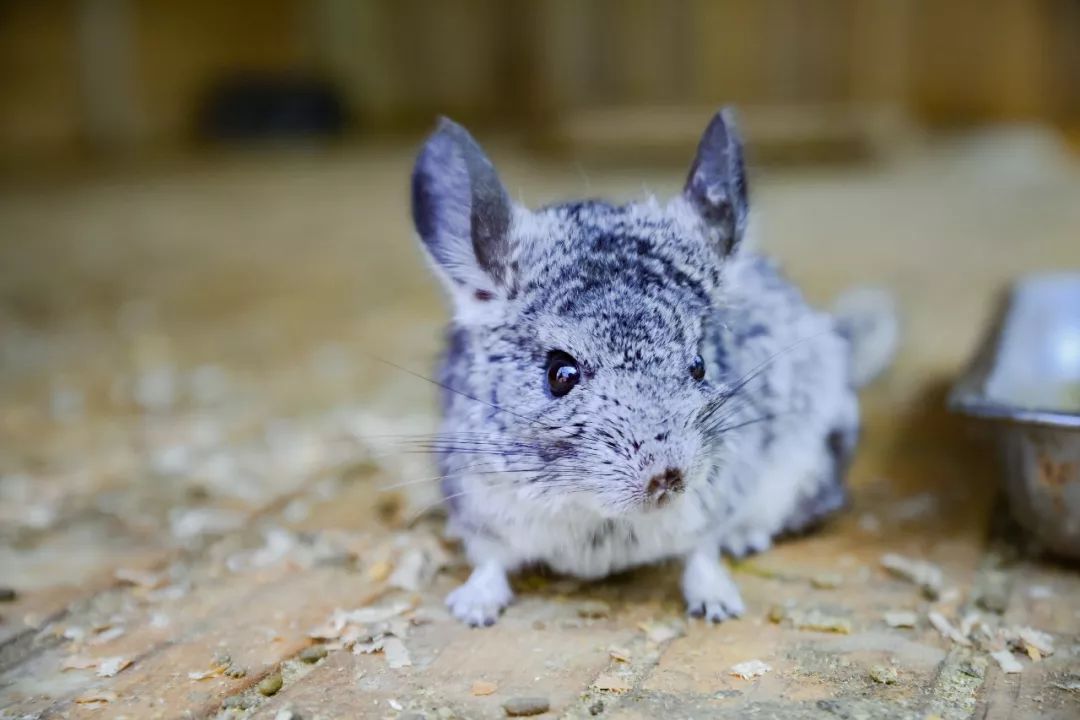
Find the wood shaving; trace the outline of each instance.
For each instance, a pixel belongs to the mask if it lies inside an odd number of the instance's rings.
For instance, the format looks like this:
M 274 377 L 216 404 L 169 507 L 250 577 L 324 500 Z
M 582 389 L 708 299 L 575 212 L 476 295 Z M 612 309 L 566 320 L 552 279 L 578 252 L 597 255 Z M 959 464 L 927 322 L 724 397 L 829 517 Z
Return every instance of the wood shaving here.
M 122 656 L 111 656 L 113 657 L 101 658 L 97 664 L 97 675 L 104 678 L 113 677 L 132 664 L 131 660 Z
M 386 561 L 377 561 L 369 567 L 367 572 L 368 576 L 373 582 L 380 583 L 388 579 L 394 570 L 394 566 L 390 563 Z
M 1054 597 L 1054 593 L 1053 588 L 1043 585 L 1036 585 L 1028 587 L 1027 594 L 1029 598 L 1038 600 L 1047 599 Z
M 399 542 L 407 542 L 411 544 L 403 551 L 387 581 L 390 586 L 412 592 L 417 592 L 430 586 L 438 572 L 449 564 L 451 557 L 443 548 L 437 537 L 430 534 L 418 536 L 413 533 L 399 537 Z
M 498 688 L 495 683 L 484 681 L 477 681 L 472 684 L 470 692 L 474 696 L 486 696 L 494 694 Z
M 821 573 L 810 578 L 810 582 L 813 587 L 820 589 L 834 589 L 843 584 L 843 576 L 836 573 Z
M 98 704 L 103 704 L 117 701 L 119 696 L 116 692 L 109 690 L 92 690 L 75 698 L 75 703 L 80 704 L 87 704 L 91 705 Z
M 795 629 L 843 634 L 850 634 L 852 629 L 851 620 L 845 617 L 829 614 L 816 609 L 810 610 L 802 610 L 792 609 L 787 613 Z
M 772 671 L 771 666 L 760 660 L 754 659 L 739 663 L 731 667 L 730 674 L 745 680 L 751 679 L 755 677 L 762 676 L 768 672 Z
M 578 606 L 577 613 L 579 617 L 591 619 L 597 619 L 609 617 L 611 613 L 611 607 L 608 603 L 601 601 L 587 601 Z
M 356 643 L 352 645 L 353 654 L 369 654 L 381 651 L 384 647 L 384 641 L 381 637 L 380 639 Z
M 191 680 L 199 681 L 224 676 L 232 669 L 232 660 L 230 655 L 223 651 L 219 651 L 215 654 L 213 663 L 208 669 L 201 671 L 189 672 L 187 677 Z
M 73 642 L 80 642 L 85 639 L 87 632 L 84 628 L 77 626 L 69 626 L 63 630 L 62 637 Z
M 604 673 L 597 677 L 592 686 L 594 689 L 606 692 L 622 693 L 630 691 L 632 688 L 631 684 L 625 679 L 612 673 Z
M 632 658 L 630 651 L 624 648 L 613 646 L 608 649 L 609 655 L 614 660 L 625 663 L 629 663 Z
M 916 613 L 909 611 L 889 611 L 884 613 L 884 621 L 889 627 L 896 628 L 914 628 L 917 621 L 917 617 Z
M 326 623 L 311 630 L 308 634 L 312 639 L 331 640 L 341 639 L 349 630 L 350 626 L 368 625 L 385 621 L 405 613 L 413 607 L 413 602 L 401 601 L 390 605 L 370 607 L 348 611 L 340 609 L 335 610 Z
M 653 621 L 641 623 L 637 626 L 645 633 L 648 640 L 653 643 L 660 644 L 681 637 L 685 634 L 685 626 L 680 623 L 672 622 L 668 623 Z
M 1023 666 L 1017 661 L 1009 650 L 1001 650 L 990 654 L 990 655 L 998 664 L 1002 671 L 1008 674 L 1023 672 Z
M 970 646 L 971 642 L 954 626 L 942 615 L 936 611 L 930 611 L 928 614 L 929 621 L 942 636 L 962 646 Z
M 961 619 L 959 631 L 965 638 L 970 638 L 973 630 L 980 621 L 980 615 L 976 612 L 969 612 Z
M 73 656 L 66 657 L 61 666 L 61 670 L 79 670 L 96 668 L 96 674 L 100 677 L 112 677 L 132 664 L 131 660 L 122 656 L 101 657 Z
M 77 656 L 73 655 L 65 658 L 61 666 L 62 670 L 75 670 L 88 669 L 96 667 L 98 662 L 97 658 L 82 656 Z
M 108 629 L 92 637 L 88 642 L 88 644 L 95 645 L 100 645 L 105 644 L 122 636 L 126 633 L 126 629 L 120 626 L 116 626 Z
M 413 665 L 408 651 L 401 639 L 394 637 L 388 637 L 384 639 L 383 652 L 391 669 L 397 669 Z
M 114 573 L 114 577 L 119 581 L 138 587 L 146 589 L 157 589 L 162 587 L 168 582 L 165 574 L 127 568 L 118 568 Z
M 909 558 L 893 553 L 889 553 L 882 556 L 880 560 L 882 567 L 895 576 L 908 581 L 919 586 L 928 597 L 935 599 L 940 596 L 944 582 L 944 575 L 938 566 L 928 562 Z
M 1037 660 L 1044 656 L 1048 656 L 1054 653 L 1053 637 L 1047 633 L 1026 626 L 1008 628 L 1005 632 L 1005 636 L 1010 645 L 1028 654 L 1033 660 Z

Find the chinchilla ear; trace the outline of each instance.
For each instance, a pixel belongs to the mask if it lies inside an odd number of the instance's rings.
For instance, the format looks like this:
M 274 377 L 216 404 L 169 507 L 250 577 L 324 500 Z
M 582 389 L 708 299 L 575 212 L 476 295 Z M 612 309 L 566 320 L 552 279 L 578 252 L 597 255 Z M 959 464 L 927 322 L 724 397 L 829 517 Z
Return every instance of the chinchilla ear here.
M 412 176 L 412 213 L 414 225 L 426 249 L 458 302 L 485 302 L 500 296 L 508 285 L 510 245 L 508 236 L 512 215 L 512 206 L 492 164 L 468 131 L 453 121 L 443 117 L 418 154 Z
M 743 144 L 737 129 L 733 110 L 726 106 L 712 118 L 700 141 L 696 156 L 688 174 L 683 193 L 713 234 L 721 255 L 726 256 L 732 253 L 743 239 L 748 219 L 748 203 L 743 154 Z

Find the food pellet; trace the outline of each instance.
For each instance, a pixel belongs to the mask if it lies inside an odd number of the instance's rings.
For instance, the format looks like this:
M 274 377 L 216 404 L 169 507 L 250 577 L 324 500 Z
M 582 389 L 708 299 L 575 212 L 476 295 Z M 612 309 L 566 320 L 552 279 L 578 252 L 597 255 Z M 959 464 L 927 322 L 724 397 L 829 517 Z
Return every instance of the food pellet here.
M 517 697 L 509 700 L 503 703 L 503 708 L 507 715 L 512 717 L 529 716 L 537 715 L 548 712 L 550 708 L 549 699 L 542 697 Z
M 327 650 L 325 646 L 320 644 L 309 646 L 303 649 L 298 658 L 303 662 L 311 664 L 315 663 L 327 656 Z
M 271 696 L 277 693 L 282 688 L 283 680 L 281 673 L 275 673 L 261 680 L 257 687 L 258 691 L 265 696 Z

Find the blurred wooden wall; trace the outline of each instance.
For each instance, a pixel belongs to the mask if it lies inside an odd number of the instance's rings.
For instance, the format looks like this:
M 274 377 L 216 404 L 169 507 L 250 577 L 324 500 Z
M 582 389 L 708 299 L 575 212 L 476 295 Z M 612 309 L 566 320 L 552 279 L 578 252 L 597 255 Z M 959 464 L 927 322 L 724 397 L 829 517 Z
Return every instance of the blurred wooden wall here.
M 229 71 L 297 72 L 333 78 L 347 98 L 360 132 L 409 131 L 428 125 L 435 114 L 448 113 L 475 124 L 588 132 L 590 117 L 602 123 L 646 109 L 709 107 L 733 101 L 775 118 L 844 118 L 869 108 L 933 125 L 1038 119 L 1076 128 L 1080 114 L 1080 3 L 1070 0 L 227 0 L 0 0 L 0 156 L 183 147 L 191 141 L 195 110 L 211 83 Z M 656 125 L 646 112 L 639 125 Z

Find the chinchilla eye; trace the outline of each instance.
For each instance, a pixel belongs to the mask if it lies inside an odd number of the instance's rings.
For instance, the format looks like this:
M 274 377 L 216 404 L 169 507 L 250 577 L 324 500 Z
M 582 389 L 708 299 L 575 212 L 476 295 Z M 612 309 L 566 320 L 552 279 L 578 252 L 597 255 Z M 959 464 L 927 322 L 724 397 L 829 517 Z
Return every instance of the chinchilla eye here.
M 549 387 L 554 397 L 561 397 L 567 394 L 580 380 L 580 371 L 577 361 L 570 355 L 562 351 L 556 350 L 548 354 L 546 374 Z
M 693 359 L 689 367 L 690 376 L 696 381 L 700 381 L 704 379 L 705 373 L 705 366 L 703 358 L 699 355 L 696 355 Z

